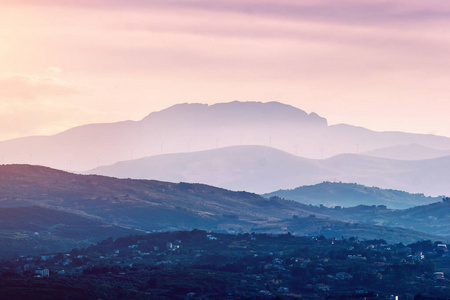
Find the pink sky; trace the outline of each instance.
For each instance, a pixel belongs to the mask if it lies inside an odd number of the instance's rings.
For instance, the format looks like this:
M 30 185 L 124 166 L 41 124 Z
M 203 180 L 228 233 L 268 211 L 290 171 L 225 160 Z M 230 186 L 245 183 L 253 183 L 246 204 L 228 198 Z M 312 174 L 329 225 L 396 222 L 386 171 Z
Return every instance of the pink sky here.
M 110 122 L 128 119 L 139 120 L 149 113 L 182 102 L 218 103 L 235 100 L 248 101 L 280 101 L 327 118 L 330 124 L 345 123 L 367 127 L 374 130 L 397 130 L 450 136 L 450 55 L 450 5 L 448 1 L 350 1 L 238 0 L 217 1 L 205 0 L 191 1 L 121 0 L 78 1 L 46 0 L 2 0 L 0 6 L 0 140 L 35 134 L 53 134 L 77 125 L 96 122 Z

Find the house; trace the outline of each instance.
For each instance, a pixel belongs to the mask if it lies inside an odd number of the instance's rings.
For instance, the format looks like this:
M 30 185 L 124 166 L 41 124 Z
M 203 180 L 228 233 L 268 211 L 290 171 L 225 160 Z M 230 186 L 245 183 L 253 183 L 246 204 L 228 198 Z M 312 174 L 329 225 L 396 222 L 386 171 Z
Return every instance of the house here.
M 37 269 L 35 272 L 35 277 L 49 277 L 49 269 Z
M 422 252 L 417 252 L 416 254 L 411 257 L 415 260 L 423 260 L 425 257 Z
M 266 290 L 260 290 L 259 293 L 259 295 L 268 297 L 273 295 L 272 294 L 270 291 Z
M 217 240 L 217 238 L 211 235 L 207 235 L 207 239 L 210 241 Z
M 436 250 L 447 251 L 448 251 L 447 246 L 446 244 L 437 244 L 436 249 Z
M 443 272 L 435 272 L 434 275 L 435 280 L 441 280 L 445 279 L 444 274 Z

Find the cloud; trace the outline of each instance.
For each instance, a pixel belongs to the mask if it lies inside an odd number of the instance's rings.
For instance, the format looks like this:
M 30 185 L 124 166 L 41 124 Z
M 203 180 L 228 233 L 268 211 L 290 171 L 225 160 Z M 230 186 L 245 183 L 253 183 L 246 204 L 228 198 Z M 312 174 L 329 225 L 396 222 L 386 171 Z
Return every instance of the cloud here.
M 232 0 L 222 1 L 200 0 L 178 0 L 174 1 L 158 0 L 133 0 L 129 1 L 117 0 L 99 0 L 95 1 L 89 0 L 68 1 L 60 0 L 38 0 L 34 1 L 18 0 L 4 0 L 4 4 L 38 6 L 46 5 L 64 7 L 75 7 L 87 9 L 112 10 L 151 10 L 158 9 L 181 10 L 199 10 L 213 12 L 227 12 L 251 15 L 256 15 L 307 20 L 324 21 L 332 23 L 359 24 L 381 24 L 423 20 L 447 20 L 450 15 L 450 5 L 448 1 L 442 0 L 416 1 L 405 0 L 391 1 L 365 0 L 341 0 L 337 1 L 323 0 L 307 0 L 303 1 L 293 0 Z
M 416 128 L 411 130 L 430 131 L 429 127 L 450 128 L 446 126 L 435 127 L 432 122 L 448 110 L 450 52 L 450 40 L 446 30 L 450 24 L 450 2 L 439 0 L 418 1 L 354 0 L 229 0 L 225 1 L 203 0 L 76 0 L 4 0 L 5 18 L 0 19 L 0 34 L 9 40 L 0 50 L 0 62 L 3 74 L 13 74 L 21 70 L 45 70 L 44 76 L 17 75 L 0 79 L 0 113 L 18 113 L 26 109 L 50 109 L 57 105 L 79 105 L 96 112 L 94 121 L 108 121 L 140 117 L 143 111 L 150 111 L 188 100 L 211 103 L 233 99 L 278 100 L 325 115 L 334 123 L 345 122 L 387 130 L 388 122 L 378 117 L 388 115 L 383 110 L 392 111 L 394 121 L 407 110 L 413 119 L 403 122 Z M 414 110 L 421 112 L 427 110 L 428 124 L 418 122 Z M 89 83 L 89 93 L 77 94 L 86 90 L 71 81 Z M 70 80 L 62 73 L 59 68 L 70 71 Z M 423 99 L 430 99 L 430 104 L 422 105 Z M 83 115 L 77 123 L 88 122 Z M 117 111 L 117 118 L 111 118 L 112 111 Z M 53 116 L 46 117 L 56 123 Z
M 0 78 L 0 100 L 11 99 L 29 99 L 29 100 L 46 97 L 52 97 L 76 94 L 81 92 L 81 86 L 77 84 L 69 82 L 50 76 L 36 76 L 19 74 Z
M 78 104 L 80 97 L 69 97 L 71 96 L 84 94 L 85 86 L 75 83 L 67 81 L 51 76 L 36 76 L 20 74 L 10 76 L 0 77 L 0 128 L 2 129 L 0 135 L 0 140 L 23 136 L 38 134 L 56 133 L 65 129 L 77 123 L 73 120 L 80 119 L 82 110 Z M 58 68 L 52 67 L 45 72 L 57 74 L 62 71 Z

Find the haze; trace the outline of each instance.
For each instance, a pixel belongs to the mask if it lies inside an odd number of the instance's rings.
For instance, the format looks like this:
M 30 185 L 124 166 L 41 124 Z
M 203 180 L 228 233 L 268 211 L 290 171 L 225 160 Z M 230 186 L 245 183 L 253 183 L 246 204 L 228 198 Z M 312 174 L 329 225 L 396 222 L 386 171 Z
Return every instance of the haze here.
M 279 101 L 326 117 L 329 124 L 345 123 L 357 125 L 380 131 L 393 130 L 450 136 L 449 103 L 449 22 L 450 3 L 443 1 L 399 1 L 391 2 L 369 1 L 256 1 L 252 0 L 228 1 L 139 1 L 78 1 L 38 0 L 34 1 L 2 0 L 0 7 L 0 140 L 39 134 L 53 134 L 78 125 L 99 122 L 110 122 L 129 119 L 139 120 L 151 112 L 182 102 L 197 102 L 210 104 L 235 100 Z

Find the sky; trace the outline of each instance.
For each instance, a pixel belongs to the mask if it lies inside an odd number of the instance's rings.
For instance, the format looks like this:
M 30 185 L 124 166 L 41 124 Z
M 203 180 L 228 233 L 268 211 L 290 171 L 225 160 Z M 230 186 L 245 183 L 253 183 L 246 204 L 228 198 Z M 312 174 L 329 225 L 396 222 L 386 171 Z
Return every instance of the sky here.
M 225 1 L 211 0 L 80 0 L 74 1 L 52 0 L 0 0 L 0 140 L 32 135 L 54 134 L 81 124 L 141 119 L 150 113 L 179 103 L 194 102 L 210 104 L 233 101 L 279 101 L 325 117 L 329 124 L 345 123 L 366 127 L 378 131 L 393 130 L 450 136 L 450 30 L 450 1 L 318 0 L 229 0 Z

